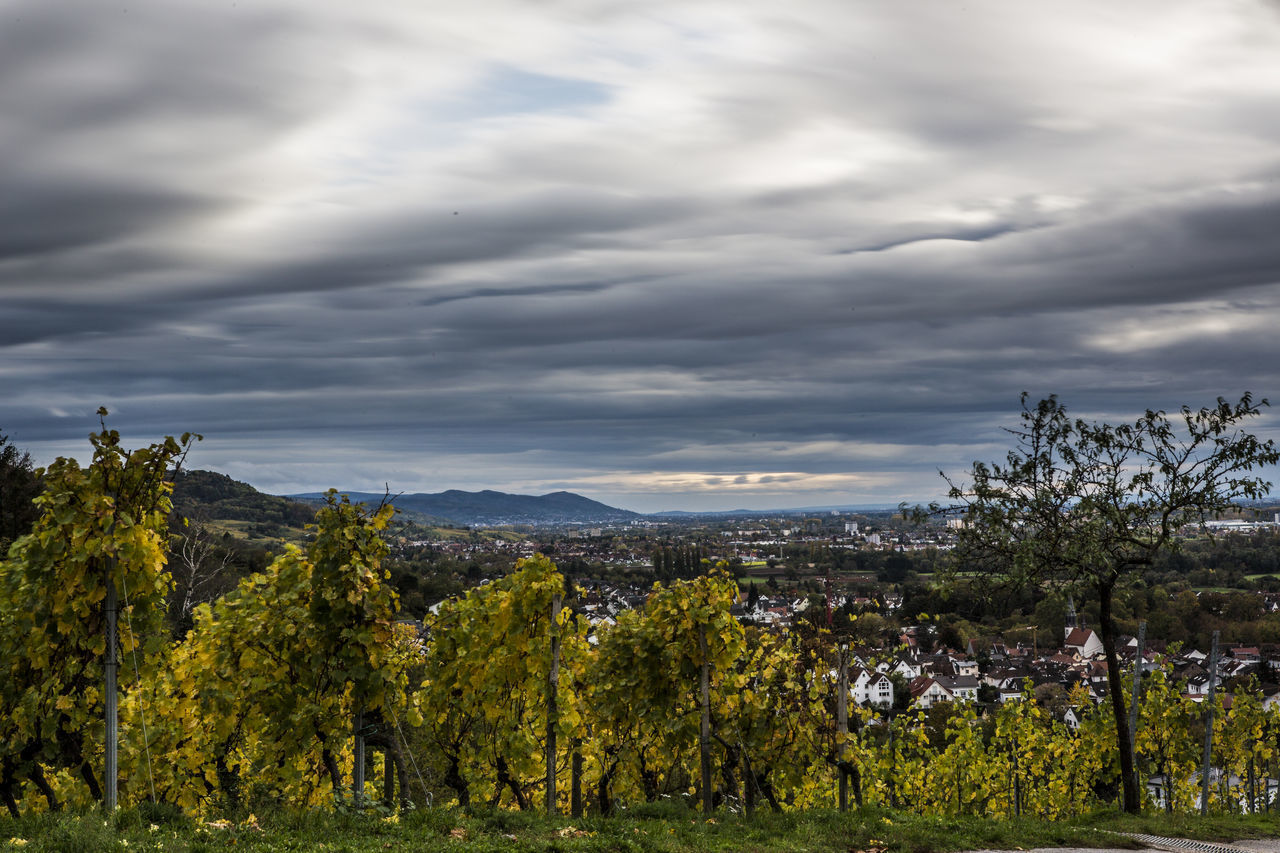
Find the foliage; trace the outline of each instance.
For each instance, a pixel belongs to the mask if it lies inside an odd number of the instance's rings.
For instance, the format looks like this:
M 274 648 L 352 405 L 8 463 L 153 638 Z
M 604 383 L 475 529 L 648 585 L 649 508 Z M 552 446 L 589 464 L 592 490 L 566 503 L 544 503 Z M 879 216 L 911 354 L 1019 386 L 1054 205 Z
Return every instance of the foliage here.
M 158 687 L 161 718 L 156 722 L 158 747 L 173 754 L 161 771 L 160 796 L 194 811 L 218 796 L 225 805 L 238 805 L 250 785 L 270 797 L 304 806 L 344 787 L 337 762 L 358 712 L 379 710 L 392 687 L 404 687 L 403 665 L 396 666 L 394 619 L 396 603 L 380 564 L 387 550 L 380 536 L 394 511 L 389 505 L 370 511 L 330 492 L 316 517 L 315 536 L 305 552 L 292 545 L 261 574 L 254 574 L 221 600 L 196 608 L 194 630 L 173 651 L 170 670 Z M 329 789 L 321 787 L 316 767 L 328 773 Z
M 995 709 L 963 704 L 902 713 L 854 711 L 848 733 L 838 731 L 835 644 L 856 636 L 866 615 L 842 614 L 841 636 L 810 623 L 783 635 L 744 625 L 731 613 L 741 593 L 725 567 L 652 588 L 643 608 L 592 623 L 557 565 L 543 555 L 522 561 L 507 575 L 440 604 L 423 639 L 410 625 L 398 624 L 384 538 L 393 509 L 367 508 L 329 492 L 306 549 L 294 545 L 224 596 L 194 608 L 191 630 L 174 641 L 160 622 L 168 584 L 162 547 L 168 488 L 164 477 L 190 437 L 130 453 L 104 427 L 89 469 L 63 459 L 50 468 L 35 531 L 15 544 L 0 576 L 0 612 L 3 790 L 13 813 L 86 803 L 99 795 L 93 769 L 101 750 L 101 610 L 109 557 L 128 600 L 125 655 L 137 652 L 140 680 L 126 679 L 121 706 L 123 802 L 204 818 L 284 809 L 337 811 L 346 820 L 391 817 L 409 805 L 407 755 L 426 799 L 456 800 L 476 834 L 538 832 L 532 812 L 545 788 L 549 743 L 560 811 L 569 809 L 575 780 L 591 814 L 681 814 L 705 792 L 723 816 L 766 809 L 801 824 L 801 815 L 834 803 L 840 773 L 849 774 L 864 816 L 938 816 L 962 822 L 983 815 L 1072 821 L 1112 800 L 1122 770 L 1114 704 L 1094 708 L 1082 690 L 1039 704 L 1034 691 Z M 1179 694 L 1165 668 L 1148 677 L 1136 741 L 1139 773 L 1175 779 L 1175 807 L 1190 807 L 1202 708 Z M 1260 806 L 1257 781 L 1275 773 L 1280 712 L 1264 710 L 1254 688 L 1215 720 L 1215 763 L 1228 771 L 1211 804 L 1218 811 Z M 351 791 L 354 731 L 393 758 L 386 773 L 401 791 L 370 808 L 374 785 Z M 707 673 L 708 737 L 701 734 L 703 671 Z M 1084 718 L 1075 732 L 1058 715 L 1070 705 Z M 972 625 L 933 622 L 963 641 Z M 197 833 L 190 845 L 212 850 L 219 837 Z M 458 828 L 452 813 L 427 809 L 443 824 Z M 709 786 L 700 791 L 703 755 L 709 761 Z
M 744 630 L 728 611 L 738 596 L 736 581 L 726 572 L 719 570 L 693 579 L 676 581 L 666 588 L 656 584 L 643 610 L 621 613 L 615 626 L 601 633 L 595 667 L 587 689 L 595 742 L 593 753 L 601 785 L 602 808 L 609 809 L 609 797 L 653 799 L 694 792 L 700 733 L 700 670 L 705 660 L 709 667 L 712 728 L 723 737 L 722 729 L 734 712 L 728 699 L 746 684 L 746 677 L 734 667 L 744 654 Z
M 1137 780 L 1127 747 L 1129 735 L 1115 646 L 1116 629 L 1111 611 L 1116 587 L 1153 563 L 1158 554 L 1178 548 L 1177 534 L 1184 525 L 1203 523 L 1234 507 L 1237 500 L 1264 497 L 1271 484 L 1249 473 L 1255 468 L 1280 461 L 1280 451 L 1241 428 L 1244 421 L 1259 415 L 1259 407 L 1247 393 L 1234 405 L 1220 398 L 1215 406 L 1194 411 L 1184 406 L 1176 420 L 1151 409 L 1131 424 L 1110 425 L 1071 418 L 1054 396 L 1030 408 L 1024 393 L 1021 426 L 1009 430 L 1016 440 L 1004 463 L 974 462 L 969 485 L 951 483 L 950 496 L 967 518 L 957 548 L 963 565 L 1022 587 L 1049 581 L 1091 588 L 1101 606 L 1100 631 L 1106 652 L 1126 808 L 1134 812 L 1140 807 Z
M 541 762 L 546 736 L 551 633 L 560 632 L 565 669 L 573 670 L 586 650 L 581 626 L 569 620 L 567 609 L 552 613 L 553 599 L 564 591 L 564 580 L 549 559 L 540 556 L 518 562 L 517 571 L 498 581 L 470 590 L 465 596 L 443 603 L 432 625 L 425 670 L 430 674 L 421 691 L 421 701 L 430 710 L 424 723 L 427 735 L 445 761 L 444 778 L 460 801 L 469 805 L 474 792 L 494 806 L 509 802 L 526 809 L 543 779 Z M 560 694 L 558 719 L 552 721 L 566 738 L 580 735 L 582 709 L 571 690 Z
M 16 788 L 22 779 L 33 781 L 53 809 L 61 800 L 46 772 L 71 771 L 80 774 L 95 799 L 99 791 L 97 763 L 104 722 L 105 601 L 113 585 L 121 601 L 120 648 L 124 659 L 135 663 L 139 680 L 154 679 L 167 649 L 162 621 L 169 580 L 164 568 L 163 534 L 170 505 L 167 472 L 181 461 L 195 436 L 187 433 L 131 452 L 121 446 L 119 433 L 103 425 L 101 432 L 90 436 L 94 459 L 87 468 L 70 458 L 59 458 L 41 473 L 46 489 L 35 501 L 41 513 L 32 532 L 15 541 L 0 569 L 0 798 L 14 812 Z

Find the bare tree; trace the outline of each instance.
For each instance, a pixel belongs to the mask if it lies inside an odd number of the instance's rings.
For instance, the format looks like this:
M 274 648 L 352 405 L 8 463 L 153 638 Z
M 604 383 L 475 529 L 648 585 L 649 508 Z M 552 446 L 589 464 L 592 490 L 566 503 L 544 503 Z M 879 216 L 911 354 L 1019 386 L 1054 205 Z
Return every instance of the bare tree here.
M 1280 457 L 1272 440 L 1263 442 L 1240 427 L 1269 403 L 1246 394 L 1235 405 L 1219 398 L 1216 405 L 1195 411 L 1184 406 L 1176 417 L 1151 409 L 1131 424 L 1112 425 L 1068 418 L 1065 408 L 1052 396 L 1029 408 L 1024 392 L 1020 426 L 1008 430 L 1016 441 L 1003 463 L 974 463 L 967 486 L 946 477 L 955 506 L 932 510 L 963 512 L 968 522 L 961 532 L 957 554 L 965 567 L 1017 585 L 1053 583 L 1093 591 L 1101 607 L 1100 633 L 1106 656 L 1109 689 L 1119 749 L 1125 811 L 1140 811 L 1138 778 L 1128 745 L 1130 741 L 1112 611 L 1114 591 L 1163 553 L 1179 548 L 1179 533 L 1186 525 L 1200 525 L 1236 507 L 1237 500 L 1264 498 L 1272 484 L 1250 474 L 1256 467 L 1275 464 Z
M 183 518 L 181 527 L 176 531 L 176 540 L 170 548 L 173 556 L 172 571 L 175 583 L 173 611 L 177 624 L 184 624 L 189 620 L 195 607 L 202 603 L 212 600 L 224 591 L 224 577 L 235 556 L 235 552 L 219 544 L 216 533 L 203 518 Z

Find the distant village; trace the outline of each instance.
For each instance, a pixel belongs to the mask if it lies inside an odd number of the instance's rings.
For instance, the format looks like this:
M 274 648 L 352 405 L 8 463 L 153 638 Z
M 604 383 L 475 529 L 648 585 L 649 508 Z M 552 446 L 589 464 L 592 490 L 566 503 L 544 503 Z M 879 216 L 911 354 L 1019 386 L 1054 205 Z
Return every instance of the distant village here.
M 873 584 L 861 594 L 850 593 L 847 576 L 835 591 L 812 563 L 794 569 L 796 548 L 891 552 L 944 551 L 953 547 L 960 519 L 925 527 L 911 527 L 886 512 L 877 517 L 854 520 L 844 515 L 665 522 L 648 519 L 610 527 L 571 526 L 518 539 L 497 542 L 415 541 L 412 546 L 429 546 L 460 559 L 497 551 L 516 559 L 547 552 L 558 562 L 612 569 L 608 577 L 576 576 L 572 580 L 580 593 L 579 612 L 594 624 L 610 624 L 622 611 L 643 607 L 653 582 L 655 542 L 699 542 L 706 553 L 704 564 L 729 563 L 745 589 L 733 612 L 742 622 L 781 632 L 791 631 L 797 620 L 822 621 L 815 608 L 851 613 L 897 614 L 903 598 L 890 584 Z M 1047 648 L 1033 640 L 1010 642 L 999 636 L 969 639 L 963 648 L 936 647 L 928 625 L 904 625 L 895 643 L 852 648 L 851 693 L 858 704 L 880 708 L 909 705 L 926 709 L 944 702 L 980 702 L 987 705 L 1021 700 L 1029 691 L 1038 698 L 1057 697 L 1056 709 L 1069 726 L 1078 725 L 1081 710 L 1062 700 L 1080 686 L 1096 704 L 1108 694 L 1103 642 L 1070 603 L 1063 617 L 1060 642 Z M 1201 702 L 1209 693 L 1209 649 L 1185 648 L 1170 653 L 1163 638 L 1153 637 L 1140 651 L 1135 637 L 1123 636 L 1117 651 L 1126 670 L 1152 671 L 1166 660 L 1185 697 Z M 1232 701 L 1228 686 L 1255 678 L 1263 687 L 1268 707 L 1280 701 L 1280 647 L 1224 643 L 1219 648 L 1216 683 L 1228 709 Z M 1250 534 L 1280 528 L 1280 516 L 1271 521 L 1230 520 L 1213 523 L 1219 532 Z M 1280 592 L 1255 591 L 1264 613 L 1280 613 Z M 790 584 L 775 583 L 778 576 L 788 576 Z

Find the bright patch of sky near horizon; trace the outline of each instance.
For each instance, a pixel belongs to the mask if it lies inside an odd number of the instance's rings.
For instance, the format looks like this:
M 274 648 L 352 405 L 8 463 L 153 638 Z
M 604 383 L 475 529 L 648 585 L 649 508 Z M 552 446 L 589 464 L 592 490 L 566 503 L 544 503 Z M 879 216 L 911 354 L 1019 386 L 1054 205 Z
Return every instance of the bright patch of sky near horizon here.
M 132 443 L 191 429 L 206 435 L 189 464 L 220 470 L 268 491 L 493 489 L 538 493 L 566 489 L 633 510 L 754 508 L 927 499 L 943 491 L 936 471 L 963 472 L 974 459 L 999 458 L 1022 391 L 1057 395 L 1077 414 L 1112 420 L 1249 391 L 1275 399 L 1280 283 L 1280 7 L 1260 0 L 1043 3 L 695 2 L 479 1 L 446 10 L 406 3 L 270 0 L 249 4 L 0 1 L 0 350 L 0 428 L 41 459 L 84 454 L 99 404 Z M 1275 416 L 1255 425 L 1275 436 Z

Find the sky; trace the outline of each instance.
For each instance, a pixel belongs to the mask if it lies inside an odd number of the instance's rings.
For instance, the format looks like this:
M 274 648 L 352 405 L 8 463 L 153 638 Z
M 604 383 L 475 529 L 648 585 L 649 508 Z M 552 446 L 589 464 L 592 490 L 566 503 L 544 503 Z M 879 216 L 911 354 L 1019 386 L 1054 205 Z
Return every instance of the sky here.
M 1024 391 L 1034 400 L 1055 393 L 1072 414 L 1114 422 L 1249 392 L 1280 401 L 1280 3 L 1239 0 L 879 1 L 862 0 L 480 0 L 451 4 L 371 0 L 0 0 L 0 429 L 44 465 L 60 454 L 85 458 L 101 405 L 130 447 L 185 430 L 203 434 L 187 465 L 221 471 L 265 491 L 486 489 L 535 494 L 565 489 L 638 512 L 928 501 L 975 460 L 1002 458 Z M 1280 439 L 1280 419 L 1269 410 L 1250 428 Z

